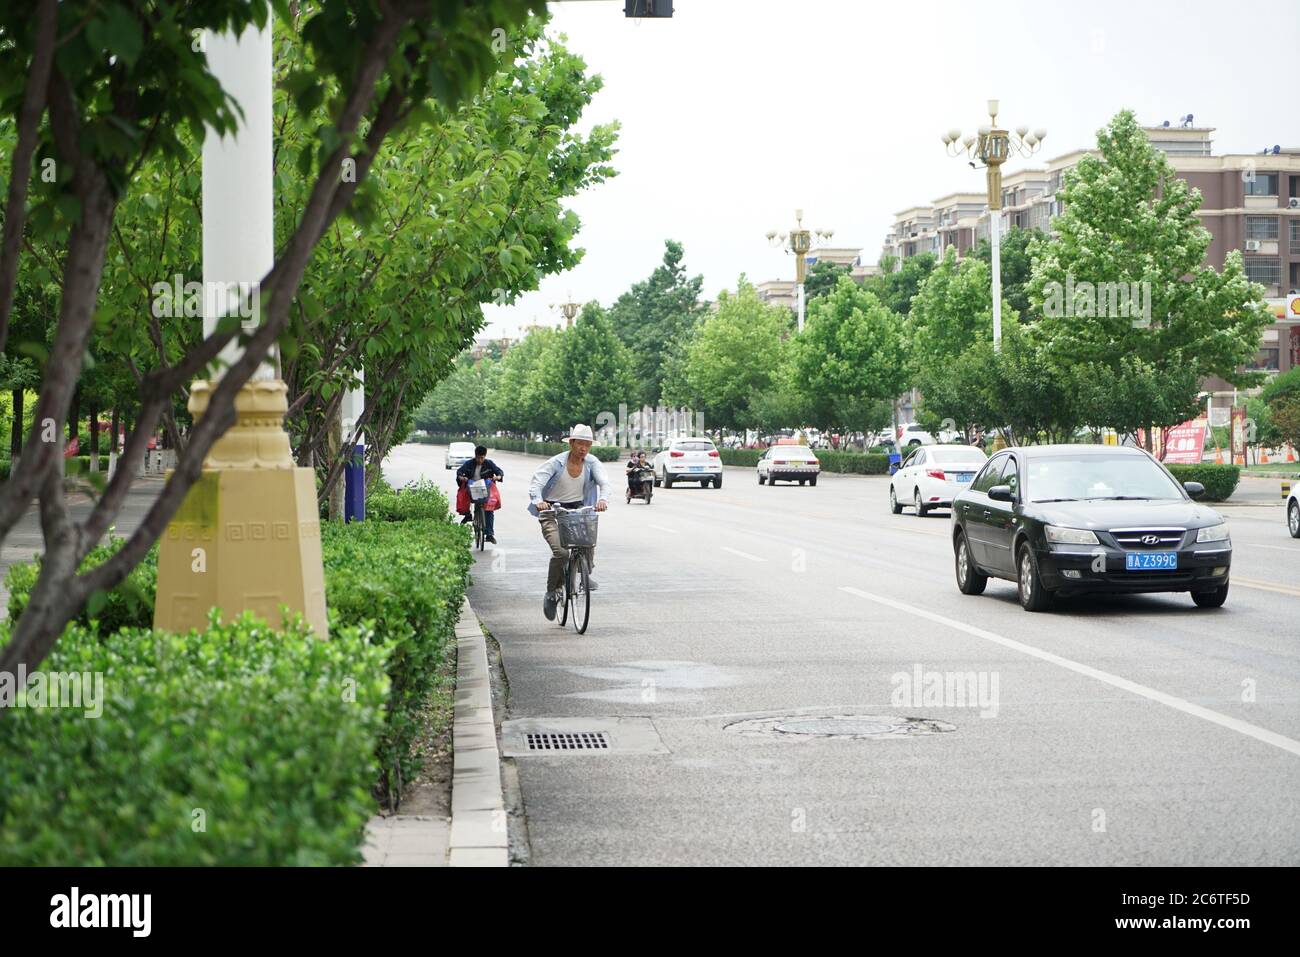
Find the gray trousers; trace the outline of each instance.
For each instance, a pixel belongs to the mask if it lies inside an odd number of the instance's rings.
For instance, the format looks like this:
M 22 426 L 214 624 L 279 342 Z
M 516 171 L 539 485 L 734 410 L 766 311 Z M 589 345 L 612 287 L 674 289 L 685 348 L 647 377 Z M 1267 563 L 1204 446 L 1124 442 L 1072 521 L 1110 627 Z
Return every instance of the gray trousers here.
M 548 568 L 547 591 L 555 591 L 563 588 L 564 567 L 568 557 L 568 550 L 561 545 L 558 523 L 554 515 L 544 515 L 539 518 L 542 533 L 552 552 Z M 579 550 L 586 553 L 589 573 L 594 567 L 594 547 Z

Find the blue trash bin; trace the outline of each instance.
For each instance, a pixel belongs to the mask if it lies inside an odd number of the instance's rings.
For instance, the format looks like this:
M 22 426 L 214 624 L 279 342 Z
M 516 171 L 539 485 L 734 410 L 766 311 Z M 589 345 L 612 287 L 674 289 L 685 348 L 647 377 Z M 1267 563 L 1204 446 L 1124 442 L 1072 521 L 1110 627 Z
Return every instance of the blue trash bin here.
M 892 477 L 896 472 L 901 464 L 902 455 L 898 452 L 889 453 L 889 473 Z

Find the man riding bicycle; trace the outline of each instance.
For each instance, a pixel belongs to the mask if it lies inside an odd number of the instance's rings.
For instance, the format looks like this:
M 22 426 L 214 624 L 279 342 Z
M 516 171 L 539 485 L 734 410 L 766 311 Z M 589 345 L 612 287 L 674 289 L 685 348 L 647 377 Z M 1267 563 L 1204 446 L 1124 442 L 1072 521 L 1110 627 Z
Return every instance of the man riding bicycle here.
M 548 620 L 554 620 L 558 602 L 563 598 L 563 574 L 569 552 L 561 545 L 558 523 L 553 512 L 554 507 L 575 508 L 594 505 L 596 511 L 605 511 L 608 506 L 609 483 L 603 464 L 589 451 L 595 440 L 591 427 L 578 423 L 565 439 L 569 444 L 569 450 L 553 456 L 537 469 L 530 482 L 528 512 L 540 519 L 541 531 L 552 553 L 548 568 L 547 588 L 542 609 Z M 585 549 L 589 569 L 594 566 L 594 548 Z M 594 579 L 588 578 L 587 588 L 594 591 L 597 587 Z M 551 511 L 551 515 L 539 515 L 540 511 Z
M 487 458 L 487 447 L 480 445 L 475 448 L 474 458 L 463 463 L 456 472 L 456 479 L 458 484 L 457 509 L 462 516 L 462 524 L 468 524 L 472 519 L 472 502 L 468 493 L 468 485 L 470 481 L 485 480 L 502 480 L 505 474 L 493 461 Z M 496 506 L 484 504 L 484 539 L 496 545 L 494 534 L 494 517 Z

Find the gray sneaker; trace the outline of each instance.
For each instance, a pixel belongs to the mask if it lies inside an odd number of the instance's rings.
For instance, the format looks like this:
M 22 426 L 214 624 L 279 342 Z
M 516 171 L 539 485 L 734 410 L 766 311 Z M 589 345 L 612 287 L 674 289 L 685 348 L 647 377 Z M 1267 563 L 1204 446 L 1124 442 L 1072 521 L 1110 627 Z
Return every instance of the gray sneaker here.
M 546 618 L 553 621 L 556 616 L 556 612 L 558 601 L 558 593 L 548 591 L 544 598 L 543 610 Z

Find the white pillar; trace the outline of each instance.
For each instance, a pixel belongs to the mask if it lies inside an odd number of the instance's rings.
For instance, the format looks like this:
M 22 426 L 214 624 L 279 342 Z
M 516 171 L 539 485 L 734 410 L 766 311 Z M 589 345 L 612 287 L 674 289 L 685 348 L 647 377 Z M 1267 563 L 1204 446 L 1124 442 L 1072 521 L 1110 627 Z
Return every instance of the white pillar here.
M 204 336 L 212 335 L 219 318 L 237 308 L 239 302 L 223 295 L 245 283 L 245 289 L 255 289 L 274 263 L 272 132 L 272 31 L 270 20 L 262 30 L 251 24 L 238 39 L 231 33 L 205 33 L 206 56 L 213 74 L 244 112 L 233 135 L 219 137 L 208 129 L 202 151 L 204 320 Z M 275 379 L 273 352 L 253 376 L 257 379 Z M 233 341 L 220 354 L 224 364 L 235 362 L 243 352 Z M 256 326 L 256 316 L 244 320 L 246 330 Z
M 797 332 L 802 333 L 804 327 L 805 313 L 805 288 L 803 282 L 797 284 Z
M 995 350 L 1000 350 L 1001 340 L 1001 289 L 1000 266 L 1000 224 L 1001 210 L 990 210 L 990 227 L 992 258 L 991 270 L 992 274 L 992 299 L 993 333 Z

